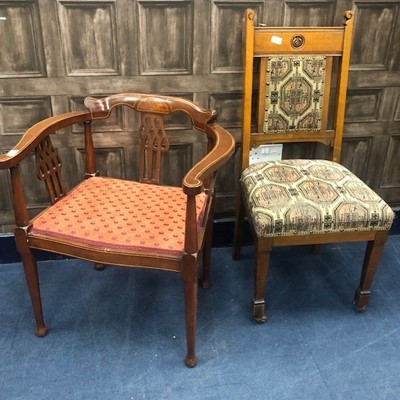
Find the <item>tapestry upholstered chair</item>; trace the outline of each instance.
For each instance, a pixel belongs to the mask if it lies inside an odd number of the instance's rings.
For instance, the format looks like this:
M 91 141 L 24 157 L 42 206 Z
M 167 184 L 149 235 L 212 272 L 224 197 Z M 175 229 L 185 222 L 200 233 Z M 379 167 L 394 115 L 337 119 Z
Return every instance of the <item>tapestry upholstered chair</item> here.
M 48 118 L 31 127 L 11 151 L 0 156 L 0 169 L 10 169 L 12 195 L 16 226 L 15 233 L 17 248 L 21 255 L 36 322 L 36 334 L 43 337 L 47 332 L 43 317 L 38 276 L 34 250 L 39 249 L 92 261 L 97 265 L 113 265 L 156 269 L 182 273 L 184 290 L 187 351 L 185 363 L 188 367 L 194 367 L 197 361 L 195 351 L 197 296 L 199 264 L 202 258 L 206 281 L 210 257 L 216 170 L 226 162 L 234 151 L 234 140 L 231 134 L 215 123 L 216 111 L 204 109 L 186 100 L 172 97 L 130 93 L 125 93 L 97 99 L 89 97 L 84 100 L 87 110 L 72 112 Z M 128 107 L 128 111 L 139 113 L 140 125 L 130 133 L 140 136 L 140 156 L 138 162 L 139 180 L 133 181 L 98 176 L 95 160 L 95 147 L 92 136 L 91 121 L 106 119 L 119 107 Z M 170 146 L 168 120 L 164 123 L 164 117 L 176 112 L 189 116 L 195 130 L 203 134 L 205 154 L 184 176 L 181 187 L 165 186 L 160 184 L 162 180 L 161 166 Z M 62 165 L 58 150 L 52 144 L 51 135 L 75 124 L 83 124 L 86 172 L 84 178 L 76 187 L 66 191 L 61 174 Z M 47 187 L 51 205 L 38 215 L 31 217 L 28 213 L 19 167 L 22 160 L 33 152 L 36 156 L 37 176 Z
M 310 244 L 315 254 L 322 243 L 367 241 L 367 245 L 360 283 L 355 293 L 354 302 L 359 311 L 365 310 L 370 294 L 370 289 L 394 215 L 390 207 L 365 184 L 346 168 L 339 164 L 342 141 L 353 22 L 353 12 L 347 11 L 344 15 L 343 27 L 255 27 L 255 13 L 248 9 L 245 14 L 244 37 L 244 75 L 242 129 L 242 164 L 239 197 L 233 247 L 233 258 L 239 258 L 243 222 L 246 214 L 255 240 L 255 284 L 252 305 L 253 316 L 257 322 L 266 322 L 264 294 L 269 267 L 270 251 L 275 246 L 301 245 Z M 318 159 L 297 158 L 250 163 L 250 149 L 266 144 L 283 144 L 283 155 L 290 141 L 317 148 Z M 336 74 L 336 80 L 331 76 L 333 70 Z M 321 145 L 324 149 L 321 158 Z

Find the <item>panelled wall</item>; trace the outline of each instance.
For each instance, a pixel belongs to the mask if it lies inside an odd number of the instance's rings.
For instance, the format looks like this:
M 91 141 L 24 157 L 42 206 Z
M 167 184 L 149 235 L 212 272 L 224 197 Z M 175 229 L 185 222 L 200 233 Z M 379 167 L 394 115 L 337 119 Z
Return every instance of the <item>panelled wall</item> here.
M 20 0 L 7 1 L 0 0 L 0 152 L 7 152 L 30 125 L 45 117 L 82 108 L 82 99 L 88 95 L 105 95 L 118 92 L 150 92 L 181 96 L 218 111 L 220 124 L 231 130 L 240 143 L 242 60 L 241 48 L 243 15 L 246 8 L 253 8 L 257 13 L 257 20 L 270 26 L 287 25 L 341 25 L 343 10 L 354 9 L 356 16 L 342 162 L 378 192 L 393 206 L 400 205 L 400 0 L 349 1 L 343 0 L 251 0 L 247 1 L 221 0 Z M 131 167 L 137 153 L 135 140 L 130 134 L 136 122 L 123 110 L 105 128 L 96 128 L 95 141 L 102 175 L 135 178 L 136 170 Z M 197 158 L 202 147 L 188 122 L 177 119 L 169 122 L 178 132 L 173 139 L 173 157 L 168 166 L 170 183 L 178 183 L 184 168 Z M 74 127 L 71 132 L 60 132 L 55 140 L 64 162 L 64 178 L 71 186 L 83 172 L 81 127 Z M 239 151 L 220 172 L 218 188 L 219 198 L 217 208 L 218 216 L 233 215 L 239 172 Z M 45 191 L 34 183 L 33 158 L 23 165 L 22 174 L 28 185 L 26 194 L 32 213 L 38 212 L 47 202 Z M 0 170 L 0 232 L 12 232 L 12 209 L 7 187 L 9 183 L 8 173 Z

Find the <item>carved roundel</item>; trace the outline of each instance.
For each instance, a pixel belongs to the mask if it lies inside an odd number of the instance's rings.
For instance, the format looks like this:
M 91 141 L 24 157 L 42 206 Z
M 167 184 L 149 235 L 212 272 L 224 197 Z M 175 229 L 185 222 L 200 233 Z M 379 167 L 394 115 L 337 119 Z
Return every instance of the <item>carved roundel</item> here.
M 300 35 L 296 35 L 292 37 L 291 41 L 291 45 L 293 48 L 298 49 L 304 46 L 305 40 L 304 36 Z

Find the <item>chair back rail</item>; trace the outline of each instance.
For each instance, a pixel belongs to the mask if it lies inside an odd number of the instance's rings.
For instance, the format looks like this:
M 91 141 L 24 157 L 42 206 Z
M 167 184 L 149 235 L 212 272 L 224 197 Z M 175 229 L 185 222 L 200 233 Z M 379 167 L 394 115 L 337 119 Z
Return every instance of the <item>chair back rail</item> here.
M 255 26 L 255 14 L 253 10 L 247 10 L 245 16 L 244 39 L 244 55 L 245 63 L 243 87 L 244 91 L 242 119 L 243 123 L 242 136 L 242 171 L 249 165 L 249 154 L 252 147 L 257 147 L 263 144 L 302 142 L 320 142 L 330 147 L 329 157 L 332 161 L 339 162 L 342 141 L 347 87 L 353 23 L 353 12 L 347 10 L 344 14 L 344 22 L 343 27 L 322 27 L 318 28 L 298 27 L 273 27 Z M 308 58 L 323 58 L 323 70 L 324 74 L 321 80 L 321 100 L 320 123 L 317 129 L 304 129 L 301 125 L 292 129 L 288 132 L 279 131 L 269 132 L 265 130 L 266 116 L 266 109 L 272 109 L 275 101 L 268 92 L 270 83 L 265 76 L 272 71 L 268 63 L 272 60 L 293 58 L 297 61 Z M 328 114 L 333 106 L 333 117 L 332 122 L 328 123 Z M 336 72 L 336 80 L 332 81 L 333 72 Z M 252 122 L 252 115 L 257 119 Z M 259 70 L 256 75 L 253 70 Z M 332 98 L 334 104 L 329 104 Z M 257 96 L 253 93 L 257 90 Z
M 89 97 L 85 98 L 85 105 L 90 111 L 92 115 L 92 119 L 100 119 L 108 117 L 113 107 L 121 105 L 125 105 L 139 112 L 145 112 L 163 115 L 167 115 L 177 111 L 182 111 L 189 115 L 195 127 L 204 132 L 206 125 L 216 119 L 217 114 L 215 110 L 205 109 L 185 99 L 167 96 L 158 96 L 146 94 L 126 93 L 113 95 L 100 99 Z

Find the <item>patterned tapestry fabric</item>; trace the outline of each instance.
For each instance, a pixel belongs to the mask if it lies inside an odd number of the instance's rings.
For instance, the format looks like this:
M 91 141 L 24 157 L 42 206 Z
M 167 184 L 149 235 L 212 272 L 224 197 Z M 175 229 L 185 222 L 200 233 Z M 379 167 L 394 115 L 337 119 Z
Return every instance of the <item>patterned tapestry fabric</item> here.
M 289 56 L 283 56 L 269 57 L 267 61 L 266 84 L 266 105 L 264 127 L 264 133 L 301 131 L 302 130 L 317 131 L 321 129 L 321 117 L 323 100 L 326 60 L 325 56 L 314 56 L 310 55 L 301 57 Z
M 65 197 L 36 217 L 33 221 L 32 234 L 62 239 L 112 249 L 118 249 L 144 253 L 153 252 L 173 256 L 179 256 L 183 255 L 186 202 L 186 196 L 180 187 L 159 186 L 110 178 L 93 177 L 84 181 Z M 201 194 L 196 197 L 198 224 L 202 222 L 206 200 L 206 194 Z
M 284 160 L 253 164 L 243 171 L 241 179 L 241 184 L 248 202 L 248 206 L 256 233 L 258 237 L 270 237 L 284 235 L 336 232 L 360 230 L 383 230 L 390 229 L 395 214 L 388 205 L 364 183 L 347 169 L 339 164 L 324 160 L 297 160 Z

